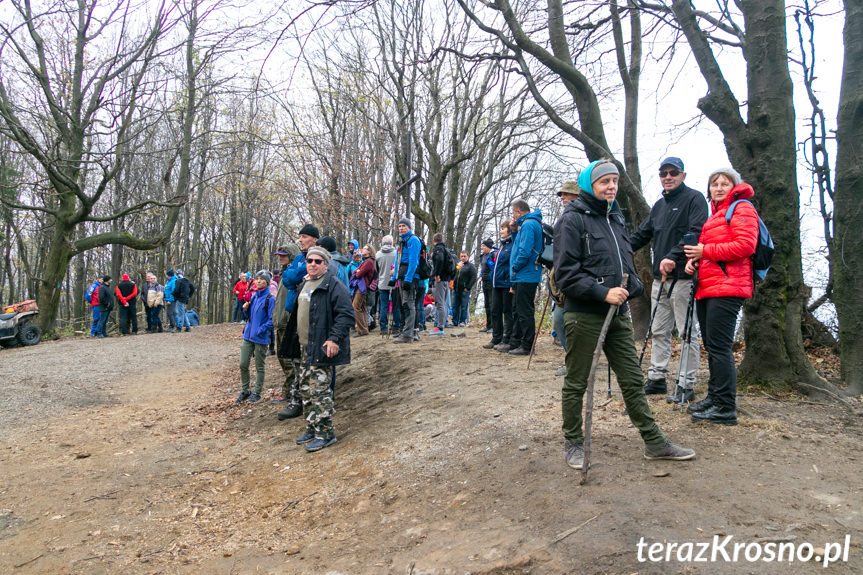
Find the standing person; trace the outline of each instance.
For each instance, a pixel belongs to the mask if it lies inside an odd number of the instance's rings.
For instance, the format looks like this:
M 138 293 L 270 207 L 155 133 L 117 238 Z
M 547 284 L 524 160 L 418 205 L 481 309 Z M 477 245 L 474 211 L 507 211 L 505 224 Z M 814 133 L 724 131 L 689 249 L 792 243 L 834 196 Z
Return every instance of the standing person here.
M 186 313 L 186 307 L 190 299 L 194 293 L 195 287 L 183 274 L 183 270 L 178 268 L 176 272 L 177 279 L 174 291 L 175 305 L 176 323 L 178 331 L 185 329 L 186 332 L 190 332 L 190 323 Z
M 677 157 L 669 157 L 660 162 L 659 175 L 663 189 L 662 198 L 655 203 L 647 217 L 632 236 L 632 250 L 636 251 L 652 242 L 653 266 L 653 284 L 651 295 L 653 310 L 651 361 L 645 386 L 645 394 L 666 394 L 668 366 L 671 355 L 673 329 L 676 325 L 679 334 L 683 334 L 693 278 L 685 270 L 686 259 L 683 246 L 684 234 L 691 233 L 697 238 L 707 217 L 707 205 L 701 193 L 686 186 L 683 160 Z M 699 359 L 698 325 L 694 323 L 691 344 L 681 353 L 680 364 L 686 366 L 686 371 L 675 384 L 674 391 L 667 399 L 678 403 L 692 402 Z M 661 298 L 659 291 L 662 285 L 661 278 L 667 278 Z M 696 322 L 694 315 L 689 321 Z
M 331 382 L 335 366 L 350 364 L 350 349 L 349 330 L 355 320 L 348 290 L 334 275 L 327 273 L 331 253 L 322 247 L 314 246 L 309 249 L 305 257 L 308 274 L 298 288 L 298 295 L 295 299 L 285 341 L 279 353 L 295 359 L 300 367 L 300 388 L 306 425 L 306 431 L 296 439 L 296 444 L 305 444 L 306 452 L 316 452 L 333 444 L 337 441 L 332 420 L 334 409 L 334 400 Z
M 399 238 L 398 267 L 395 278 L 398 282 L 399 294 L 401 305 L 402 330 L 400 335 L 392 341 L 396 344 L 411 343 L 419 338 L 416 333 L 417 311 L 417 293 L 420 283 L 418 269 L 420 254 L 422 245 L 420 239 L 411 232 L 411 221 L 407 218 L 401 218 L 398 223 Z
M 608 160 L 591 162 L 578 176 L 580 191 L 577 199 L 568 203 L 554 230 L 554 264 L 556 283 L 565 295 L 565 326 L 569 345 L 566 354 L 566 371 L 562 393 L 564 452 L 566 464 L 575 469 L 582 469 L 584 460 L 582 418 L 582 406 L 593 356 L 604 321 L 611 305 L 619 306 L 608 328 L 603 349 L 616 375 L 630 419 L 645 443 L 644 455 L 645 459 L 662 459 L 685 460 L 695 458 L 695 451 L 672 444 L 656 424 L 646 399 L 635 349 L 633 330 L 625 300 L 641 295 L 643 287 L 635 272 L 629 238 L 620 206 L 615 202 L 619 173 L 617 167 Z M 630 274 L 627 288 L 619 287 L 626 273 Z
M 275 342 L 277 347 L 281 345 L 290 315 L 289 311 L 285 310 L 285 302 L 287 294 L 287 287 L 281 282 L 281 277 L 291 262 L 300 252 L 299 247 L 291 245 L 278 248 L 274 255 L 278 256 L 279 271 L 276 277 L 277 281 L 277 289 L 275 299 L 275 305 L 272 316 L 272 320 L 275 331 Z M 291 389 L 294 388 L 295 372 L 293 364 L 289 359 L 279 356 L 277 348 L 277 356 L 284 375 L 281 393 L 272 401 L 276 403 L 289 402 L 291 397 Z M 287 413 L 285 418 L 298 416 L 301 412 L 301 402 L 297 401 L 293 404 L 291 413 Z
M 367 336 L 369 332 L 367 321 L 367 295 L 376 276 L 376 271 L 373 248 L 367 244 L 361 249 L 354 253 L 361 253 L 362 260 L 359 266 L 353 273 L 353 282 L 357 285 L 352 300 L 355 319 L 356 337 Z
M 164 297 L 166 314 L 169 324 L 169 332 L 174 333 L 178 331 L 176 323 L 176 316 L 175 311 L 176 307 L 175 302 L 174 291 L 177 280 L 174 269 L 170 269 L 166 271 L 167 280 L 164 289 Z
M 435 308 L 435 316 L 434 327 L 429 335 L 444 335 L 444 330 L 448 314 L 447 303 L 447 296 L 449 281 L 453 279 L 451 274 L 452 264 L 450 260 L 451 256 L 443 240 L 443 234 L 439 232 L 433 235 L 432 268 L 432 276 L 434 280 L 432 291 Z
M 398 297 L 398 289 L 393 287 L 390 282 L 392 276 L 394 272 L 394 264 L 397 252 L 393 244 L 393 238 L 390 234 L 381 239 L 381 248 L 377 253 L 375 258 L 378 283 L 378 297 L 379 323 L 382 336 L 388 332 L 390 307 L 392 305 L 392 332 L 399 333 L 401 324 L 400 309 L 400 301 Z
M 233 292 L 235 296 L 235 304 L 232 316 L 232 323 L 238 323 L 246 318 L 243 313 L 244 295 L 248 287 L 246 274 L 241 272 L 239 275 L 238 279 L 233 288 Z
M 317 240 L 316 245 L 320 246 L 327 250 L 331 255 L 331 260 L 328 273 L 336 274 L 339 280 L 343 282 L 346 287 L 349 287 L 350 279 L 348 271 L 348 266 L 351 262 L 351 258 L 338 252 L 336 241 L 332 236 L 323 236 Z
M 265 376 L 265 359 L 268 347 L 271 341 L 272 327 L 272 317 L 275 304 L 275 299 L 268 288 L 272 275 L 268 270 L 261 270 L 254 276 L 255 290 L 249 303 L 249 319 L 244 328 L 240 357 L 241 391 L 234 403 L 240 403 L 246 401 L 254 403 L 260 400 Z M 253 354 L 255 358 L 256 379 L 254 391 L 251 391 L 249 367 Z
M 137 300 L 138 290 L 136 285 L 130 278 L 129 274 L 123 274 L 121 280 L 117 285 L 115 289 L 115 294 L 120 305 L 119 310 L 119 315 L 120 331 L 123 336 L 130 334 L 137 335 Z
M 745 299 L 751 298 L 754 290 L 752 257 L 755 253 L 759 235 L 759 218 L 754 206 L 749 201 L 741 201 L 735 205 L 731 218 L 727 221 L 726 215 L 733 202 L 752 199 L 754 191 L 750 185 L 742 182 L 739 174 L 730 167 L 713 172 L 710 176 L 708 198 L 711 203 L 712 214 L 703 227 L 697 245 L 682 248 L 689 259 L 686 265 L 687 272 L 693 274 L 698 267 L 698 282 L 696 294 L 696 306 L 705 348 L 708 352 L 709 379 L 707 397 L 687 408 L 692 415 L 692 422 L 706 422 L 736 426 L 736 389 L 737 375 L 732 348 L 738 313 Z
M 470 260 L 467 252 L 463 251 L 460 254 L 460 262 L 453 283 L 453 291 L 454 295 L 453 308 L 453 324 L 462 327 L 466 327 L 469 323 L 469 306 L 471 291 L 477 279 L 477 272 L 476 268 Z
M 509 275 L 510 259 L 513 241 L 511 231 L 511 224 L 509 220 L 505 220 L 500 226 L 500 246 L 496 253 L 496 260 L 493 272 L 493 282 L 491 315 L 492 337 L 491 341 L 484 345 L 484 349 L 494 349 L 501 352 L 507 352 L 511 349 L 510 340 L 512 332 L 513 316 L 513 295 Z
M 110 314 L 114 306 L 114 295 L 110 285 L 112 281 L 111 275 L 104 275 L 98 290 L 99 320 L 96 337 L 103 338 L 108 337 L 106 329 Z
M 564 308 L 556 303 L 553 304 L 552 317 L 552 324 L 553 330 L 566 353 L 567 345 L 564 321 Z M 569 181 L 564 183 L 560 190 L 556 193 L 561 200 L 564 208 L 572 200 L 577 199 L 579 190 L 577 182 Z M 556 376 L 564 376 L 566 373 L 566 366 L 557 369 Z
M 88 302 L 92 309 L 92 315 L 90 336 L 94 337 L 98 334 L 99 318 L 100 317 L 99 306 L 98 292 L 101 284 L 100 278 L 97 277 L 87 290 L 85 294 L 85 300 Z
M 479 330 L 480 333 L 487 333 L 492 331 L 491 316 L 491 312 L 494 268 L 496 261 L 496 250 L 492 238 L 487 238 L 481 243 L 480 271 L 481 283 L 484 300 L 486 323 L 485 327 Z
M 288 330 L 288 324 L 293 318 L 298 287 L 302 282 L 307 273 L 305 257 L 308 251 L 315 246 L 320 237 L 318 228 L 311 224 L 305 224 L 299 231 L 298 236 L 299 252 L 281 274 L 281 283 L 285 290 L 283 309 L 286 313 L 286 320 L 279 321 L 285 325 L 285 335 Z M 277 413 L 278 420 L 290 419 L 299 416 L 302 412 L 302 400 L 299 388 L 299 360 L 291 360 L 284 350 L 279 350 L 277 353 L 280 359 L 291 363 L 293 376 L 289 382 L 288 371 L 282 363 L 286 376 L 286 384 L 291 385 L 287 395 L 288 405 Z
M 147 322 L 147 333 L 164 332 L 160 315 L 164 302 L 164 287 L 159 284 L 155 275 L 151 272 L 147 272 L 145 278 L 146 280 L 141 292 L 141 296 L 145 311 Z
M 507 352 L 513 355 L 529 355 L 535 334 L 535 297 L 538 285 L 541 280 L 541 265 L 536 261 L 544 247 L 542 228 L 542 214 L 540 210 L 531 212 L 528 203 L 522 199 L 517 199 L 511 203 L 513 219 L 518 228 L 518 233 L 514 241 L 510 261 L 510 278 L 514 292 L 514 313 L 516 326 L 514 332 L 518 340 L 509 342 L 514 348 Z

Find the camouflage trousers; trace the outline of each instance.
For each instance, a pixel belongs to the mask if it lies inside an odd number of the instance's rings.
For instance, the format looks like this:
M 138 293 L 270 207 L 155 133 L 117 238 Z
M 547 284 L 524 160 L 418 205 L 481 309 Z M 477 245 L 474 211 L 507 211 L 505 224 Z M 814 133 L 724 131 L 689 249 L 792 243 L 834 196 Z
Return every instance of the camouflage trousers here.
M 332 415 L 334 411 L 333 393 L 330 386 L 332 367 L 323 368 L 306 364 L 304 356 L 301 361 L 299 383 L 299 392 L 302 399 L 303 413 L 309 429 L 314 431 L 315 437 L 328 438 L 334 436 L 334 430 L 332 422 Z
M 298 384 L 299 360 L 279 357 L 277 358 L 285 376 L 282 386 L 282 395 L 291 403 L 299 405 L 301 401 Z M 284 337 L 284 330 L 276 330 L 276 345 L 279 347 Z

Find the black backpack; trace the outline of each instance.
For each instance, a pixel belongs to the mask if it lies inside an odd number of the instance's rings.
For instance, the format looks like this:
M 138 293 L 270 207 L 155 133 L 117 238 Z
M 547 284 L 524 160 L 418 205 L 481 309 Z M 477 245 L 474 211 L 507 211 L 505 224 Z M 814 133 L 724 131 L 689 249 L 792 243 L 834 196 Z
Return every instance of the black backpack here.
M 457 269 L 457 265 L 458 259 L 455 254 L 451 249 L 444 246 L 444 258 L 443 267 L 444 275 L 441 276 L 441 279 L 452 280 L 455 276 Z
M 432 275 L 433 267 L 428 260 L 428 251 L 425 242 L 417 236 L 421 244 L 420 256 L 417 271 L 420 280 L 424 280 L 429 279 Z
M 553 246 L 554 228 L 545 222 L 541 223 L 543 240 L 543 248 L 541 253 L 537 257 L 537 263 L 547 268 L 551 269 L 553 266 Z

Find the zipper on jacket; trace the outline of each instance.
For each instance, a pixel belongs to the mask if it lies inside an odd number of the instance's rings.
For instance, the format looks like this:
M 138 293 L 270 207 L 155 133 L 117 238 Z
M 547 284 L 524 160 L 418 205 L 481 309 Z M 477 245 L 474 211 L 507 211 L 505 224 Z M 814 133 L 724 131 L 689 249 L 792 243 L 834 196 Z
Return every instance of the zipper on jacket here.
M 623 278 L 624 273 L 624 268 L 621 254 L 619 244 L 615 235 L 612 227 L 610 223 L 610 218 L 606 214 L 606 221 L 615 244 L 620 265 L 621 274 L 621 278 Z M 622 309 L 623 309 L 623 305 L 620 305 L 615 315 L 620 314 Z

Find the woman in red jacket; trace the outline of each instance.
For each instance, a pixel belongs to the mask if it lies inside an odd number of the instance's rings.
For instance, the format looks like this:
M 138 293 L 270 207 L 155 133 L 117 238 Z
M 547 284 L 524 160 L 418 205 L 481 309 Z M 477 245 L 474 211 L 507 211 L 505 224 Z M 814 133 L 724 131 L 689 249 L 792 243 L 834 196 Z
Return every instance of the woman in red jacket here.
M 752 204 L 744 201 L 736 205 L 730 222 L 726 222 L 726 212 L 735 201 L 751 199 L 754 194 L 752 187 L 742 182 L 739 174 L 731 168 L 725 168 L 710 174 L 708 197 L 713 213 L 703 226 L 697 246 L 683 246 L 688 259 L 686 272 L 692 274 L 698 269 L 696 300 L 696 308 L 704 346 L 708 353 L 709 377 L 707 398 L 688 406 L 687 411 L 691 413 L 693 422 L 703 421 L 727 425 L 737 425 L 735 404 L 737 375 L 732 349 L 737 317 L 745 299 L 752 297 L 754 286 L 752 261 L 759 234 L 758 214 Z

